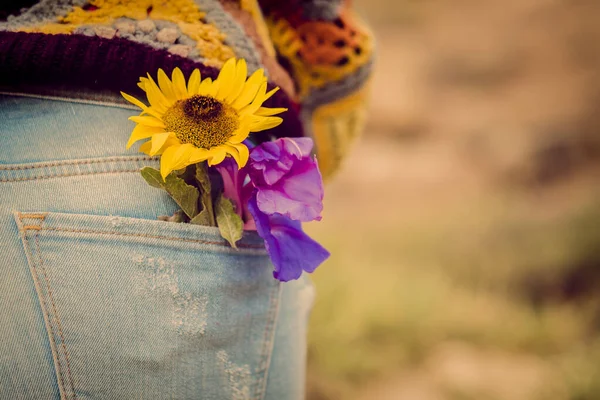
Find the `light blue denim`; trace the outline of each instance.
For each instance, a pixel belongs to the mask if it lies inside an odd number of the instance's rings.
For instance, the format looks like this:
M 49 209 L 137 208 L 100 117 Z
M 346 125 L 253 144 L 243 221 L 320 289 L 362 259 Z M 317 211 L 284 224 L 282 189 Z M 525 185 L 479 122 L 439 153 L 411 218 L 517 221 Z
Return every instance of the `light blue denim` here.
M 308 279 L 282 284 L 272 278 L 272 267 L 260 238 L 253 232 L 246 233 L 237 251 L 227 246 L 215 228 L 158 221 L 156 216 L 172 214 L 178 207 L 165 193 L 146 184 L 138 172 L 142 166 L 158 166 L 157 160 L 124 148 L 133 124 L 126 119 L 136 112 L 121 106 L 4 94 L 0 98 L 0 399 L 265 399 L 280 400 L 304 398 L 307 317 L 313 300 L 313 287 Z

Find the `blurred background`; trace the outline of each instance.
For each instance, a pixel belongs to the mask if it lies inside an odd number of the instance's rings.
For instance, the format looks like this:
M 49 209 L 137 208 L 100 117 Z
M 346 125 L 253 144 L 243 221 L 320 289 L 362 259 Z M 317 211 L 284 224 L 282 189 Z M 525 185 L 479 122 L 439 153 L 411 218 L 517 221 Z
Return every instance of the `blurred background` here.
M 307 226 L 308 232 L 330 249 L 333 257 L 313 275 L 317 293 L 309 336 L 308 399 L 313 400 L 343 399 L 478 400 L 600 400 L 600 22 L 600 3 L 596 0 L 353 0 L 356 7 L 369 23 L 377 38 L 378 54 L 367 128 L 342 169 L 327 187 L 324 220 Z

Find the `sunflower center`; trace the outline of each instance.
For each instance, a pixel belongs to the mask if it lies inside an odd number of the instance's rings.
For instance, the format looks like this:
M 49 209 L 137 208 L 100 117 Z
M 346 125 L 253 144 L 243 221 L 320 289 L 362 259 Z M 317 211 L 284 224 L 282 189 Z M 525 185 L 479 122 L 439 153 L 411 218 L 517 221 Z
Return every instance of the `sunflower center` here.
M 166 127 L 167 131 L 174 132 L 178 139 L 183 143 L 188 143 L 200 148 L 210 149 L 212 147 L 225 144 L 239 126 L 239 118 L 234 108 L 212 97 L 206 96 L 195 95 L 187 99 L 177 101 L 172 107 L 167 110 L 163 116 L 163 121 Z

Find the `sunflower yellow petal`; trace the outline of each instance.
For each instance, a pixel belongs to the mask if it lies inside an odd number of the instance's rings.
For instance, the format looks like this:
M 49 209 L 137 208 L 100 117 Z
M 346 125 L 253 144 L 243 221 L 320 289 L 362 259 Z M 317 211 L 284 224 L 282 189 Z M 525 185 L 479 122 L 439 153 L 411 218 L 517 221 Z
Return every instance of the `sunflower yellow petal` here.
M 172 146 L 177 146 L 181 145 L 181 142 L 173 135 L 171 135 L 165 142 L 161 148 L 160 148 L 156 154 L 156 155 L 160 155 L 163 154 L 166 149 Z
M 232 104 L 235 109 L 238 110 L 246 106 L 252 102 L 261 86 L 266 80 L 263 69 L 259 69 L 252 74 L 248 79 L 244 85 L 244 87 L 241 92 Z
M 171 135 L 167 139 L 161 147 L 156 151 L 152 152 L 153 141 L 152 139 L 146 142 L 140 146 L 140 150 L 147 154 L 152 156 L 159 155 L 163 154 L 165 150 L 172 146 L 178 146 L 182 144 L 175 136 Z M 143 151 L 142 149 L 143 146 Z
M 161 113 L 158 109 L 151 107 L 146 107 L 140 115 L 148 114 L 153 116 L 157 118 L 162 120 L 164 113 Z
M 257 112 L 258 108 L 254 109 L 255 106 L 259 106 L 259 107 L 267 100 L 275 94 L 279 89 L 279 87 L 276 87 L 270 91 L 265 93 L 263 93 L 263 89 L 261 85 L 261 89 L 253 101 L 252 106 L 253 112 L 251 113 Z M 265 91 L 266 89 L 266 82 L 265 84 Z
M 145 81 L 146 91 L 146 97 L 150 94 L 153 98 L 156 104 L 150 103 L 150 106 L 168 107 L 168 105 L 174 103 L 167 98 L 158 85 L 154 79 L 148 73 Z M 150 101 L 150 99 L 147 100 Z
M 245 140 L 248 136 L 250 132 L 248 126 L 249 125 L 242 122 L 238 128 L 229 139 L 228 142 L 232 144 L 236 144 L 240 143 Z
M 142 125 L 136 125 L 131 134 L 126 147 L 128 150 L 136 141 L 150 137 L 153 135 L 158 134 L 164 132 L 164 128 L 154 127 L 150 127 Z
M 171 132 L 163 132 L 165 133 L 156 134 L 152 136 L 151 143 L 152 141 L 151 148 L 149 154 L 149 155 L 153 156 L 157 154 L 161 149 L 167 140 L 172 134 Z
M 151 107 L 155 108 L 161 112 L 165 112 L 170 106 L 173 102 L 168 100 L 157 85 L 152 78 L 148 75 L 144 82 L 148 101 L 149 101 Z
M 178 151 L 177 156 L 181 159 L 185 158 L 189 158 L 189 156 L 196 148 L 194 145 L 190 144 L 183 144 L 179 150 Z
M 246 83 L 261 84 L 267 80 L 267 79 L 264 73 L 264 68 L 259 68 L 253 73 L 251 75 L 247 80 Z
M 209 77 L 202 80 L 198 89 L 198 94 L 201 95 L 207 96 L 212 89 L 212 79 Z
M 152 116 L 131 116 L 133 117 L 129 117 L 129 120 L 146 126 L 153 127 L 164 128 L 165 126 L 163 122 L 159 119 Z
M 144 143 L 139 147 L 139 151 L 145 153 L 145 154 L 149 154 L 151 147 L 151 140 Z
M 160 119 L 162 118 L 162 114 L 157 110 L 151 107 L 146 106 L 146 105 L 136 98 L 123 92 L 120 92 L 125 99 L 131 103 L 139 107 L 143 110 L 142 115 L 144 114 L 148 114 L 152 115 L 157 118 Z
M 136 98 L 132 96 L 121 91 L 121 95 L 129 102 L 142 109 L 143 110 L 147 108 L 147 106 L 142 102 Z
M 246 84 L 242 92 L 232 104 L 233 108 L 237 110 L 241 110 L 242 109 L 251 103 L 254 99 L 258 90 L 259 90 L 260 86 L 259 84 Z
M 228 152 L 234 158 L 237 163 L 239 168 L 244 168 L 250 157 L 250 153 L 247 148 L 245 144 L 241 143 L 234 145 L 226 145 L 232 150 Z
M 216 81 L 213 81 L 211 86 L 209 86 L 209 90 L 207 92 L 206 96 L 216 97 L 216 93 L 218 92 L 220 84 L 219 85 L 219 81 L 215 80 Z
M 186 84 L 185 78 L 182 72 L 179 68 L 175 68 L 172 73 L 173 90 L 177 99 L 180 100 L 187 97 L 187 93 Z
M 250 104 L 239 110 L 239 115 L 249 115 L 253 114 L 261 107 L 266 93 L 267 84 L 265 81 L 260 87 L 254 99 Z
M 239 144 L 235 146 L 238 150 L 240 153 L 240 158 L 242 163 L 242 167 L 246 165 L 249 159 L 249 151 L 248 147 L 244 144 Z
M 221 70 L 216 81 L 219 83 L 219 88 L 215 96 L 219 100 L 224 100 L 229 94 L 232 90 L 236 74 L 236 62 L 235 58 L 231 58 L 226 61 Z
M 221 145 L 225 150 L 227 154 L 231 155 L 232 157 L 236 162 L 239 168 L 242 168 L 241 164 L 240 155 L 238 149 L 228 144 Z
M 227 154 L 227 152 L 224 146 L 219 146 L 212 148 L 209 150 L 210 156 L 210 158 L 208 158 L 208 164 L 209 166 L 213 166 L 221 163 L 225 158 Z
M 194 149 L 190 155 L 189 161 L 193 164 L 196 163 L 207 160 L 209 157 L 209 150 L 197 148 L 195 149 Z
M 191 144 L 184 144 L 179 147 L 176 153 L 177 163 L 175 169 L 180 169 L 185 167 L 191 164 L 190 157 L 196 148 L 196 147 Z
M 190 97 L 194 95 L 198 94 L 198 90 L 200 85 L 201 79 L 201 74 L 199 70 L 200 69 L 194 69 L 191 75 L 190 76 L 187 87 L 187 93 Z
M 160 168 L 161 176 L 165 179 L 167 175 L 173 171 L 176 164 L 175 153 L 181 146 L 171 146 L 165 150 L 161 157 L 160 162 Z
M 281 124 L 283 119 L 279 117 L 268 117 L 254 116 L 250 124 L 249 129 L 252 132 L 257 132 L 273 128 Z
M 230 104 L 239 96 L 241 92 L 244 88 L 244 84 L 246 80 L 247 76 L 247 65 L 245 59 L 241 59 L 237 61 L 235 76 L 233 83 L 233 86 L 229 94 L 226 96 L 225 101 Z
M 288 110 L 287 108 L 274 108 L 260 107 L 254 114 L 254 115 L 261 116 L 270 116 L 284 112 Z
M 159 87 L 163 94 L 168 100 L 173 102 L 177 100 L 173 86 L 172 82 L 168 77 L 166 73 L 161 69 L 159 69 L 157 74 L 158 82 Z
M 183 144 L 181 145 L 174 145 L 167 148 L 162 155 L 160 168 L 163 179 L 171 172 L 185 167 L 191 163 L 189 160 L 192 153 L 195 148 L 192 144 Z
M 275 87 L 275 88 L 265 94 L 261 102 L 261 103 L 267 100 L 280 89 L 279 87 Z

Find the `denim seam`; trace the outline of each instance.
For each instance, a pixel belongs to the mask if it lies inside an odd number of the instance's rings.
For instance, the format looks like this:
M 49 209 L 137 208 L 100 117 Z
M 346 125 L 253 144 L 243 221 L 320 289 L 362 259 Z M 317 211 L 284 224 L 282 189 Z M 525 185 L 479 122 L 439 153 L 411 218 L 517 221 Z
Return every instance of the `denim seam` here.
M 278 321 L 282 289 L 282 284 L 278 281 L 271 291 L 271 297 L 268 315 L 268 321 L 263 338 L 263 348 L 261 354 L 261 360 L 258 369 L 258 376 L 262 375 L 262 382 L 257 382 L 254 398 L 254 400 L 263 400 L 264 398 L 268 379 L 268 375 L 272 354 L 274 342 L 276 327 Z
M 49 318 L 49 305 L 41 285 L 39 274 L 30 242 L 28 231 L 32 230 L 35 241 L 36 239 L 37 256 L 41 264 L 41 255 L 39 251 L 39 229 L 33 229 L 40 227 L 32 225 L 23 226 L 23 219 L 39 219 L 41 224 L 46 216 L 37 214 L 25 217 L 20 214 L 16 216 L 16 221 L 23 240 L 24 248 L 30 271 L 34 284 L 40 305 L 42 309 L 42 314 L 46 328 L 53 359 L 61 399 L 66 399 L 65 387 L 60 360 L 54 334 L 54 330 Z
M 131 161 L 149 161 L 156 160 L 159 158 L 146 156 L 127 156 L 123 157 L 109 157 L 97 159 L 81 160 L 69 160 L 37 163 L 30 165 L 18 165 L 4 166 L 0 165 L 0 170 L 6 170 L 10 171 L 15 170 L 24 170 L 40 168 L 74 165 L 84 165 L 110 162 Z
M 48 307 L 47 302 L 43 295 L 38 276 L 35 270 L 35 264 L 32 252 L 31 252 L 28 235 L 26 230 L 22 231 L 24 242 L 24 246 L 29 266 L 30 272 L 32 276 L 42 311 L 47 333 L 48 334 L 50 346 L 53 357 L 53 361 L 61 399 L 65 398 L 63 378 L 59 371 L 61 371 L 56 346 L 52 332 L 52 328 L 49 321 L 47 310 Z
M 62 349 L 63 350 L 66 364 L 66 373 L 69 383 L 73 399 L 76 399 L 77 397 L 74 391 L 74 385 L 70 363 L 70 357 L 65 342 L 62 326 L 50 284 L 42 257 L 39 242 L 39 230 L 36 230 L 34 235 L 39 262 L 39 266 L 42 271 L 52 308 L 52 312 L 56 321 Z M 63 374 L 65 368 L 61 368 L 60 373 Z M 43 224 L 43 218 L 40 223 Z
M 42 227 L 40 230 L 65 232 L 84 233 L 88 233 L 123 236 L 130 237 L 140 237 L 156 239 L 161 239 L 185 242 L 202 244 L 217 245 L 224 247 L 230 247 L 226 242 L 216 241 L 210 241 L 195 239 L 188 239 L 165 236 L 133 233 L 126 233 L 111 231 L 91 230 L 48 227 Z M 243 248 L 256 249 L 260 250 L 265 248 L 261 245 L 238 244 L 237 246 Z
M 65 102 L 82 104 L 86 104 L 102 106 L 114 108 L 137 110 L 138 108 L 132 105 L 122 103 L 106 101 L 91 100 L 85 99 L 67 97 L 51 95 L 41 95 L 37 94 L 20 92 L 0 91 L 0 95 L 16 97 L 23 97 Z
M 28 177 L 24 178 L 4 178 L 0 179 L 0 183 L 3 182 L 14 182 L 21 181 L 40 180 L 54 178 L 76 176 L 95 175 L 106 174 L 106 175 L 110 174 L 133 173 L 139 173 L 139 169 L 134 170 L 109 171 L 93 171 L 77 173 L 61 174 L 41 176 Z

